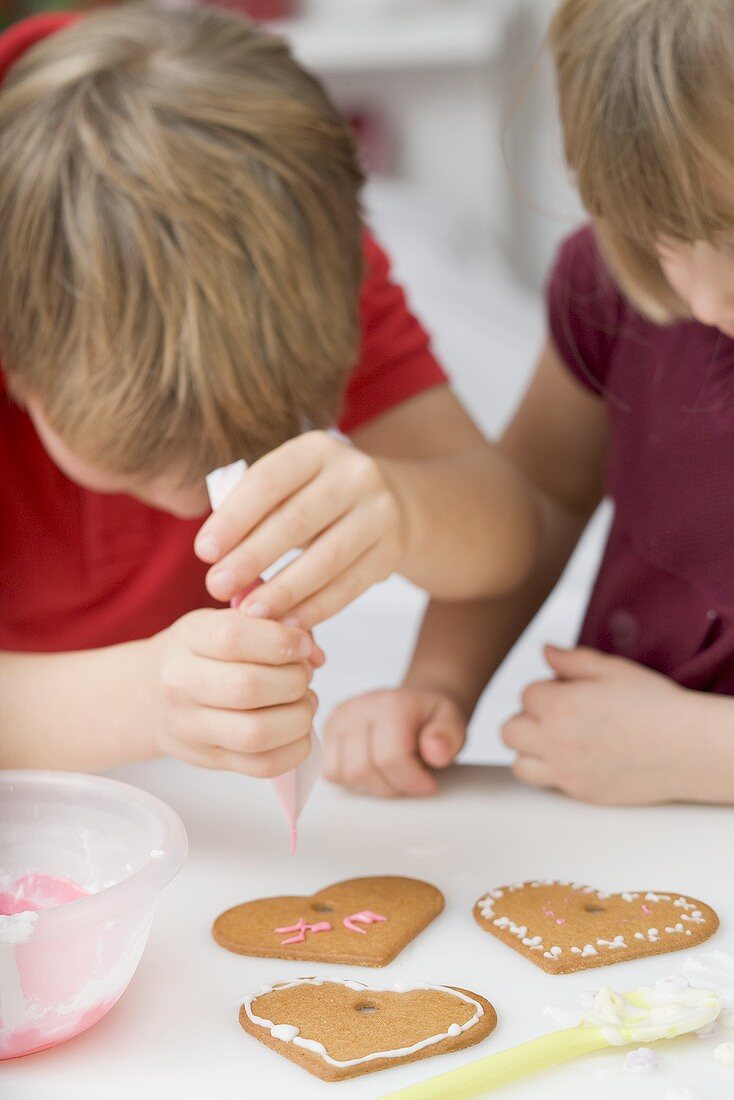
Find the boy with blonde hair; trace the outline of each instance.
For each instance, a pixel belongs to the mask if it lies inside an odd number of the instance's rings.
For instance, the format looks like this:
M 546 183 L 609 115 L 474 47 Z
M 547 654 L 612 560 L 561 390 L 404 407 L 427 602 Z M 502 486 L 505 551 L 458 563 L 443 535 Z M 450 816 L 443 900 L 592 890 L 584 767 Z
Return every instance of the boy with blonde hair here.
M 490 587 L 510 588 L 526 564 L 494 539 L 495 523 L 522 528 L 536 519 L 511 489 L 517 477 L 508 465 L 486 464 L 484 441 L 453 395 L 399 289 L 390 282 L 386 258 L 360 223 L 360 178 L 349 131 L 315 80 L 301 70 L 282 43 L 235 17 L 209 10 L 173 12 L 132 6 L 83 16 L 51 15 L 28 20 L 0 37 L 0 381 L 0 707 L 0 765 L 93 768 L 170 753 L 197 764 L 269 776 L 288 770 L 305 758 L 316 700 L 308 684 L 322 657 L 310 628 L 396 568 L 444 598 L 464 598 Z M 206 522 L 205 472 L 242 456 L 255 463 L 222 508 Z M 305 553 L 234 611 L 217 605 L 248 589 L 262 570 L 295 545 Z M 360 449 L 323 434 L 336 421 Z

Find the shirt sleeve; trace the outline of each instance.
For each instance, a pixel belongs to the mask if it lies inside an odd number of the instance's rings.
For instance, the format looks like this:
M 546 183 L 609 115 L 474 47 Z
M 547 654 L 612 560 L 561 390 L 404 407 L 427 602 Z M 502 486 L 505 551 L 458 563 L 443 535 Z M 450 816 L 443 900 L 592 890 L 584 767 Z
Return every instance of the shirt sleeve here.
M 598 394 L 602 393 L 606 385 L 619 337 L 624 309 L 624 301 L 611 276 L 601 254 L 591 226 L 587 226 L 572 235 L 562 244 L 546 288 L 547 309 L 550 332 L 555 348 L 563 362 L 578 381 Z
M 340 430 L 349 433 L 410 398 L 432 387 L 446 383 L 447 376 L 432 352 L 429 336 L 409 308 L 403 290 L 391 280 L 389 259 L 368 232 L 364 234 L 365 274 L 360 299 L 361 341 L 358 362 L 346 387 L 339 423 Z

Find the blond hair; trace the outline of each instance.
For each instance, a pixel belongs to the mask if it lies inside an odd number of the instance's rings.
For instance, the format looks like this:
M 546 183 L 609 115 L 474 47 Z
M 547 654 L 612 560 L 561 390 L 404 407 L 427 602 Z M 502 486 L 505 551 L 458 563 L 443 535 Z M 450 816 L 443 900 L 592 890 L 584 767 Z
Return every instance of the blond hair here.
M 550 42 L 555 61 L 567 160 L 574 173 L 583 203 L 595 221 L 597 233 L 610 268 L 626 295 L 647 317 L 662 324 L 690 313 L 669 285 L 659 264 L 656 246 L 663 238 L 715 241 L 734 227 L 734 14 L 730 0 L 564 0 L 551 25 Z
M 175 12 L 133 6 L 99 11 L 38 43 L 12 67 L 0 92 L 0 354 L 12 389 L 36 397 L 48 421 L 72 450 L 110 471 L 149 477 L 174 470 L 183 482 L 242 455 L 250 460 L 305 428 L 332 422 L 357 349 L 362 250 L 358 195 L 361 179 L 349 130 L 316 81 L 296 65 L 284 43 L 235 16 L 211 10 Z

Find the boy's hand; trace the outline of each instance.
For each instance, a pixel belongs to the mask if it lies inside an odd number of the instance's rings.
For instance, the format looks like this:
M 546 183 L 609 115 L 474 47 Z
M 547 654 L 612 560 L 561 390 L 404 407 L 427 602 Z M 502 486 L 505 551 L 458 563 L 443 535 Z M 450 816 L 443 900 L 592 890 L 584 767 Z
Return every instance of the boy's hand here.
M 466 734 L 467 719 L 454 700 L 437 691 L 405 688 L 373 692 L 354 699 L 338 707 L 327 722 L 324 751 L 324 773 L 326 778 L 356 792 L 385 797 L 401 795 L 424 796 L 435 794 L 439 787 L 431 770 L 448 767 L 463 746 Z
M 689 712 L 689 697 L 694 696 L 666 677 L 631 661 L 583 647 L 567 650 L 548 645 L 545 656 L 558 679 L 533 683 L 523 692 L 523 711 L 509 720 L 502 731 L 505 744 L 519 753 L 512 770 L 521 781 L 540 787 L 555 787 L 582 801 L 606 804 L 641 804 L 672 800 L 682 796 L 690 763 L 690 747 L 695 722 Z
M 234 610 L 201 609 L 188 614 L 150 640 L 149 682 L 150 715 L 154 723 L 152 737 L 157 750 L 203 767 L 225 769 L 259 777 L 274 777 L 296 767 L 309 753 L 312 721 L 318 700 L 310 688 L 314 643 L 306 632 L 282 624 L 249 618 Z
M 223 602 L 250 586 L 263 571 L 293 548 L 304 548 L 303 554 L 247 597 L 241 608 L 252 617 L 282 619 L 308 629 L 336 613 L 374 583 L 389 576 L 402 560 L 404 540 L 404 522 L 400 503 L 384 474 L 384 464 L 324 432 L 311 431 L 291 440 L 254 463 L 221 506 L 206 520 L 195 541 L 195 551 L 202 561 L 214 564 L 207 577 L 208 591 Z

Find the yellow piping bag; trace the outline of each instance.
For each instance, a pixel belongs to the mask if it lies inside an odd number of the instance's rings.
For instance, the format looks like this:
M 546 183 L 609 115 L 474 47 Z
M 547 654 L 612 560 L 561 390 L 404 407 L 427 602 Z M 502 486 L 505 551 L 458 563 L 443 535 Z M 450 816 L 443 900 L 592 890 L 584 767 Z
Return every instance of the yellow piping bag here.
M 720 995 L 713 991 L 690 986 L 686 979 L 677 976 L 622 994 L 603 988 L 592 996 L 579 1025 L 546 1035 L 385 1096 L 381 1100 L 470 1100 L 531 1075 L 562 1064 L 594 1051 L 632 1044 L 642 1044 L 672 1038 L 698 1030 L 717 1019 L 724 1006 Z

